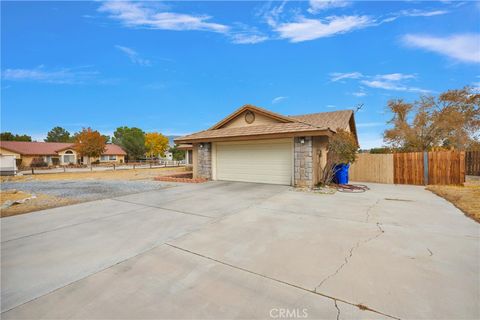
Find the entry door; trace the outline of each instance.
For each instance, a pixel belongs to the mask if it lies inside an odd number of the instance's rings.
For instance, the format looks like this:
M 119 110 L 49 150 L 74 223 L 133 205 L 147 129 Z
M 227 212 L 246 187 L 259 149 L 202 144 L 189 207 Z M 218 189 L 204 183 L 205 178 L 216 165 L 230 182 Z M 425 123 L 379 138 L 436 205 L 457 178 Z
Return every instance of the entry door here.
M 236 142 L 224 142 L 215 144 L 216 154 L 216 180 L 238 181 L 288 185 L 292 184 L 293 149 L 292 148 L 293 139 L 277 139 L 273 140 L 244 141 Z

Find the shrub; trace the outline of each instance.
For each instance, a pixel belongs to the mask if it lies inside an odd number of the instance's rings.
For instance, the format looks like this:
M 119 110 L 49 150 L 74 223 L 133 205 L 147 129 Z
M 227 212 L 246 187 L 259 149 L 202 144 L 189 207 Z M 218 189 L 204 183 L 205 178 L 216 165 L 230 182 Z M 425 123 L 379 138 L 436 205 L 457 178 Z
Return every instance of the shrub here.
M 48 165 L 44 160 L 44 159 L 40 157 L 35 157 L 37 158 L 33 158 L 30 164 L 31 167 L 48 167 Z

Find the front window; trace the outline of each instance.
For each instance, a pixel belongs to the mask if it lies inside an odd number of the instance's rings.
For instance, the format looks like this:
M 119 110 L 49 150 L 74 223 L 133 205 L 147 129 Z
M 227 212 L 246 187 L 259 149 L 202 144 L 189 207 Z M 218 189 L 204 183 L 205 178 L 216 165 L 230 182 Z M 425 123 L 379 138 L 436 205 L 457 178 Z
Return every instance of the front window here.
M 100 159 L 100 161 L 109 161 L 109 156 L 107 155 L 102 155 Z
M 71 164 L 75 163 L 75 156 L 72 154 L 65 154 L 63 157 L 63 162 L 66 163 Z
M 112 161 L 116 161 L 117 157 L 116 159 L 116 155 L 110 155 L 109 160 Z

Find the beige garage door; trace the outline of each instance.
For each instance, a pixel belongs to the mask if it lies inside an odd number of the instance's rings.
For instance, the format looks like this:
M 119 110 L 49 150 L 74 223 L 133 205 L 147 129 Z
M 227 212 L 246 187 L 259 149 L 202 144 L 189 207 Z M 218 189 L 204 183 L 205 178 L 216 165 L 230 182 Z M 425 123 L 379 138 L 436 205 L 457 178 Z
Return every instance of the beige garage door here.
M 292 139 L 277 139 L 273 140 L 268 140 L 216 143 L 215 147 L 216 155 L 215 161 L 216 171 L 216 180 L 238 181 L 290 185 L 292 177 L 292 158 L 293 154 L 292 147 Z

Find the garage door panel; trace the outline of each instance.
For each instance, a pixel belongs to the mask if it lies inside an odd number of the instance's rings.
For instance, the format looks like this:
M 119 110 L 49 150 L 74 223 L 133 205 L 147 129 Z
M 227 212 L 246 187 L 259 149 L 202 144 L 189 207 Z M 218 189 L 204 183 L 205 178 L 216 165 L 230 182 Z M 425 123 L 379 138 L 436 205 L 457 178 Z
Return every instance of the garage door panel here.
M 283 184 L 287 185 L 291 184 L 292 174 L 292 143 L 291 139 L 282 139 L 280 140 L 239 142 L 233 143 L 220 143 L 216 144 L 216 175 L 218 180 L 223 180 Z

